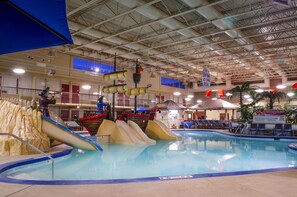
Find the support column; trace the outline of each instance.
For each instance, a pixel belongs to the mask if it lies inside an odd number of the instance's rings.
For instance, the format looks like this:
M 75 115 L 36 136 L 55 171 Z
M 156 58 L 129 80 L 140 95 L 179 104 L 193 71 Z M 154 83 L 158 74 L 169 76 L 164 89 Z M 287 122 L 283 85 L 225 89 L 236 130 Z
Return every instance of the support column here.
M 228 119 L 227 114 L 227 109 L 225 109 L 225 116 L 224 120 L 227 120 Z
M 227 89 L 231 89 L 232 87 L 231 78 L 227 78 L 225 79 L 226 81 L 226 87 Z
M 268 88 L 270 88 L 270 79 L 268 78 L 264 78 L 264 86 Z
M 36 89 L 35 91 L 36 87 L 36 78 L 34 75 L 32 78 L 32 86 L 31 87 L 33 90 L 31 94 L 32 95 L 32 99 L 35 99 L 36 95 Z
M 282 76 L 282 85 L 286 85 L 287 81 L 287 77 L 286 76 Z
M 71 81 L 69 81 L 69 101 L 67 102 L 72 103 L 72 102 L 73 88 L 73 86 L 72 88 L 73 82 Z

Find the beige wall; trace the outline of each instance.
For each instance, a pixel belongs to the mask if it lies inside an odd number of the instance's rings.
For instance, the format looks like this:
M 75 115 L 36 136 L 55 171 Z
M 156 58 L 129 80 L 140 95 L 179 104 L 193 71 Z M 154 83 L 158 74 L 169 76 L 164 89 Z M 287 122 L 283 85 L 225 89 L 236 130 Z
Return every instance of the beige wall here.
M 220 113 L 225 113 L 225 110 L 206 110 L 206 119 L 209 120 L 220 120 Z M 227 110 L 227 113 L 229 113 L 229 118 L 231 121 L 232 111 L 232 110 Z M 236 110 L 234 110 L 234 115 L 233 119 L 236 119 Z
M 93 76 L 83 71 L 72 69 L 72 60 L 73 56 L 61 53 L 57 53 L 56 57 L 48 57 L 48 50 L 42 49 L 4 55 L 0 55 L 0 71 L 3 77 L 2 82 L 2 86 L 15 86 L 17 77 L 12 71 L 12 68 L 17 67 L 22 67 L 26 69 L 27 73 L 20 77 L 20 87 L 42 89 L 49 85 L 52 90 L 60 91 L 62 83 L 68 84 L 81 85 L 87 83 L 91 85 L 92 89 L 87 91 L 81 89 L 81 93 L 87 93 L 100 92 L 103 86 L 112 84 L 112 82 L 103 81 L 103 75 Z M 192 92 L 194 90 L 187 90 L 160 85 L 160 76 L 156 74 L 156 78 L 150 78 L 149 68 L 142 73 L 141 83 L 140 81 L 139 87 L 149 85 L 147 84 L 152 84 L 152 86 L 149 90 L 149 94 L 138 97 L 142 99 L 154 99 L 156 95 L 161 95 L 165 97 L 165 100 L 171 99 L 178 103 L 182 103 L 187 94 Z M 194 105 L 198 99 L 203 100 L 209 99 L 204 96 L 205 91 L 201 89 L 202 92 L 195 93 L 195 97 L 190 101 L 185 104 L 188 106 Z M 126 81 L 130 88 L 134 87 L 132 75 L 135 69 L 133 65 L 135 65 L 135 62 L 131 62 L 132 67 L 126 68 L 129 76 Z M 48 76 L 46 72 L 50 69 L 54 69 L 58 72 L 53 76 Z M 175 91 L 180 91 L 182 95 L 178 97 L 171 94 Z M 238 97 L 234 97 L 230 102 L 238 104 Z M 122 68 L 121 63 L 118 63 L 117 67 Z M 194 87 L 198 86 L 194 82 Z
M 81 89 L 81 93 L 92 94 L 93 92 L 97 92 L 101 93 L 102 87 L 106 85 L 111 85 L 113 81 L 104 81 L 102 75 L 93 76 L 86 72 L 72 69 L 72 60 L 73 56 L 61 53 L 57 53 L 56 57 L 51 57 L 47 56 L 48 50 L 31 50 L 33 51 L 28 51 L 0 56 L 0 71 L 2 74 L 2 86 L 11 86 L 15 87 L 17 78 L 19 77 L 20 83 L 19 87 L 24 88 L 42 89 L 48 86 L 53 90 L 57 91 L 61 91 L 61 84 L 66 84 L 81 85 L 88 83 L 93 87 L 89 90 L 85 90 Z M 140 84 L 137 87 L 142 87 L 152 83 L 152 87 L 149 89 L 149 93 L 143 96 L 139 96 L 140 99 L 148 99 L 153 100 L 156 95 L 164 96 L 166 100 L 170 99 L 180 103 L 182 103 L 183 99 L 187 96 L 188 92 L 187 90 L 160 85 L 160 76 L 156 74 L 156 78 L 150 78 L 151 73 L 145 70 L 143 71 Z M 128 69 L 128 78 L 125 80 L 129 88 L 133 88 L 134 86 L 132 74 L 135 70 L 131 65 Z M 21 76 L 15 75 L 11 70 L 16 67 L 23 67 L 27 72 Z M 57 73 L 53 76 L 48 76 L 47 73 L 49 69 L 55 69 Z M 174 91 L 178 91 L 182 93 L 182 96 L 177 97 L 172 94 Z M 111 100 L 111 95 L 105 95 L 108 100 Z M 119 63 L 118 67 L 122 67 Z M 132 65 L 136 62 L 131 62 Z M 21 93 L 25 94 L 27 93 L 23 92 Z M 151 105 L 153 103 L 147 103 Z

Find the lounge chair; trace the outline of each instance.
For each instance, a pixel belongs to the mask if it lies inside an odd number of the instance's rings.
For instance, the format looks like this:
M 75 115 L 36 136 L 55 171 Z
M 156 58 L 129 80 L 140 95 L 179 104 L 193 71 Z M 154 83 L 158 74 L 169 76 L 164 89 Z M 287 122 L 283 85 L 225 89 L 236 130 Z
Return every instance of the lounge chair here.
M 290 124 L 284 124 L 283 133 L 284 135 L 288 136 L 292 136 L 292 125 Z
M 254 124 L 252 123 L 249 129 L 249 134 L 256 135 L 258 130 L 258 124 Z
M 265 129 L 265 124 L 258 124 L 258 131 L 257 129 L 258 134 L 264 135 L 264 134 L 266 127 Z
M 273 131 L 273 135 L 282 135 L 283 133 L 283 124 L 275 124 L 275 127 Z

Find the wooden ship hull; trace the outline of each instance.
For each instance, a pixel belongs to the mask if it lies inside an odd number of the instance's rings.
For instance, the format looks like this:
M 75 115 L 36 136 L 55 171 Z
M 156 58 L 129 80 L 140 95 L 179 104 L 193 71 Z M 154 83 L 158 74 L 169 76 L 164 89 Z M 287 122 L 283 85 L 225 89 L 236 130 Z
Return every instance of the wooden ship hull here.
M 150 114 L 126 114 L 122 115 L 119 119 L 121 120 L 125 120 L 125 116 L 127 120 L 130 120 L 134 122 L 145 132 L 146 126 L 147 128 L 148 121 L 150 118 Z
M 105 118 L 106 120 L 106 114 L 97 114 L 99 115 L 87 116 L 79 119 L 83 127 L 84 126 L 90 134 L 92 136 L 97 134 L 98 129 L 103 121 Z

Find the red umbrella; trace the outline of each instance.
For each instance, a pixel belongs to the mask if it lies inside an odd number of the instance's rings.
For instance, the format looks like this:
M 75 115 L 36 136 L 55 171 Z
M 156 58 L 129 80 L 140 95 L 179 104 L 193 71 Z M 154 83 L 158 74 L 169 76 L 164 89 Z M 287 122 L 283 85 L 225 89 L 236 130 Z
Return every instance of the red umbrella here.
M 297 89 L 297 83 L 296 83 L 292 85 L 292 87 L 293 89 Z

